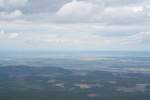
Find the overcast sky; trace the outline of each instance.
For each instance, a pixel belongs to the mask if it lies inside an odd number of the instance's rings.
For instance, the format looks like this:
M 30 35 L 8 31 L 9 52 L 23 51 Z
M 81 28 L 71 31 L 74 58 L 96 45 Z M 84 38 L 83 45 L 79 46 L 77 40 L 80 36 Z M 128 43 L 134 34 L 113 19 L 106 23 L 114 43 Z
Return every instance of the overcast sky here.
M 150 0 L 0 0 L 0 50 L 123 50 L 150 51 Z

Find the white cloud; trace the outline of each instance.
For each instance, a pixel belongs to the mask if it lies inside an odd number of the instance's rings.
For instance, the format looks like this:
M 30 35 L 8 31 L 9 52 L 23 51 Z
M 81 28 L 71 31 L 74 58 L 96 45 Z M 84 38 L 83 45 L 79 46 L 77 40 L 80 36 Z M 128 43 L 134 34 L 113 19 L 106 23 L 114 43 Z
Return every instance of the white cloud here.
M 21 17 L 23 14 L 20 10 L 16 10 L 12 12 L 0 12 L 0 19 L 13 19 Z
M 138 13 L 139 12 L 143 12 L 144 8 L 141 6 L 137 6 L 130 8 L 134 11 L 132 12 Z
M 67 22 L 74 23 L 72 22 L 78 23 L 76 22 L 83 23 L 98 23 L 109 24 L 118 25 L 129 24 L 127 25 L 134 24 L 143 24 L 147 23 L 150 19 L 148 17 L 150 13 L 149 14 L 148 8 L 146 5 L 150 4 L 138 1 L 137 0 L 137 4 L 135 0 L 134 2 L 128 1 L 124 4 L 121 6 L 107 6 L 107 3 L 113 3 L 111 0 L 101 1 L 98 3 L 97 2 L 99 1 L 95 0 L 93 1 L 89 0 L 86 0 L 82 1 L 72 0 L 74 1 L 64 4 L 56 13 L 56 15 L 60 17 L 54 19 L 58 22 Z M 112 0 L 115 2 L 120 1 L 118 0 Z M 134 3 L 135 1 L 135 5 Z M 121 4 L 121 1 L 120 2 Z
M 7 32 L 6 32 L 3 30 L 1 30 L 0 33 L 0 39 L 4 39 L 5 40 L 9 39 L 13 39 L 19 36 L 19 33 Z
M 61 17 L 74 18 L 79 18 L 86 17 L 92 14 L 94 9 L 95 9 L 96 5 L 93 4 L 89 2 L 84 1 L 80 1 L 74 0 L 73 1 L 63 5 L 56 14 Z
M 145 16 L 147 16 L 145 10 L 143 6 L 135 5 L 130 5 L 130 6 L 114 7 L 109 7 L 105 8 L 102 12 L 100 12 L 94 16 L 93 15 L 93 19 L 92 17 L 93 21 L 95 21 L 107 24 L 118 25 L 122 25 L 126 24 L 130 25 L 139 23 L 141 24 L 147 22 L 148 18 Z
M 19 36 L 19 34 L 17 33 L 10 33 L 8 36 L 9 39 L 13 39 Z
M 15 17 L 19 17 L 23 15 L 22 11 L 18 10 L 13 11 L 15 12 L 10 13 L 10 17 L 13 17 L 11 18 Z

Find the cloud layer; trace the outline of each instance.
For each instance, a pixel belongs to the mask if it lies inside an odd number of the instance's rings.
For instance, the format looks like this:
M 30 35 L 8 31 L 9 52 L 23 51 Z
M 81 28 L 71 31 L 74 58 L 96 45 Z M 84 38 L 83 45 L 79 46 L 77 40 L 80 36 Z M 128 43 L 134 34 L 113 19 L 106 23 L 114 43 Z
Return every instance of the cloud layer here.
M 147 0 L 43 0 L 41 3 L 41 0 L 0 0 L 0 49 L 11 49 L 9 48 L 18 49 L 33 49 L 35 48 L 40 49 L 51 50 L 52 48 L 55 50 L 66 50 L 70 49 L 75 50 L 120 50 L 142 50 L 146 51 L 150 50 L 149 43 L 150 45 L 150 2 Z

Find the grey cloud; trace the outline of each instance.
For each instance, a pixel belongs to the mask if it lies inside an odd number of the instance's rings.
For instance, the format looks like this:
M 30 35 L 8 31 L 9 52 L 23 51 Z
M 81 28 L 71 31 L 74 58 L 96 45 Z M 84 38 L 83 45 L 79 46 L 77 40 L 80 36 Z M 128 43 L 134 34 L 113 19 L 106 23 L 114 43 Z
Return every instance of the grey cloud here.
M 27 7 L 22 8 L 22 10 L 26 13 L 47 13 L 45 12 L 49 13 L 56 12 L 60 7 L 66 3 L 72 1 L 70 0 L 30 0 L 26 6 Z

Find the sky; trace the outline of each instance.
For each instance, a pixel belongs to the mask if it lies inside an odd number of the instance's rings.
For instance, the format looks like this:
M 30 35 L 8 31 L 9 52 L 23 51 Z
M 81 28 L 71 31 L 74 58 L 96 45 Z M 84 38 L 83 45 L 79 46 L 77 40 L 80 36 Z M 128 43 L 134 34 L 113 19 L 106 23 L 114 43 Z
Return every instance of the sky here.
M 100 50 L 104 51 L 105 50 L 109 51 L 113 50 L 122 51 L 150 51 L 150 0 L 0 0 L 0 50 L 52 50 L 52 51 L 56 50 L 60 51 L 73 50 Z

